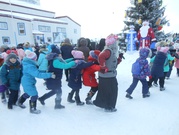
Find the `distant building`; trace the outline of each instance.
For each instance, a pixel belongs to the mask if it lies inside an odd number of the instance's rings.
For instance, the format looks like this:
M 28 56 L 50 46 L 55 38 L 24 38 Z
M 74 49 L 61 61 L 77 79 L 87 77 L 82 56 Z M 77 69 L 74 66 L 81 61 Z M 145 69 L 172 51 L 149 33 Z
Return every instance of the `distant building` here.
M 12 46 L 16 45 L 20 43 L 29 42 L 32 44 L 42 44 L 47 42 L 52 44 L 60 44 L 65 37 L 69 38 L 73 44 L 76 44 L 81 35 L 81 25 L 76 22 L 69 17 L 67 16 L 63 16 L 55 17 L 55 12 L 44 10 L 40 8 L 40 0 L 0 0 L 0 45 L 2 45 L 6 44 L 10 46 Z

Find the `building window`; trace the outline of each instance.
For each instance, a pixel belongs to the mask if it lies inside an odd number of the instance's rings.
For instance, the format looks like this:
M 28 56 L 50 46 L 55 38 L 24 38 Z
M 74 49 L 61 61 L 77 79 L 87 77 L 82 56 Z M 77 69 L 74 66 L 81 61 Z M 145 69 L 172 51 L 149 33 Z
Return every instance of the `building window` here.
M 77 29 L 74 29 L 74 34 L 77 34 Z
M 24 36 L 22 35 L 26 35 L 25 28 L 25 24 L 23 23 L 17 23 L 18 29 L 18 34 Z
M 66 38 L 62 35 L 64 34 L 60 32 L 53 32 L 53 39 L 54 43 L 60 43 Z
M 2 41 L 4 45 L 9 45 L 10 43 L 10 38 L 8 37 L 2 37 Z
M 67 37 L 66 32 L 66 28 L 62 27 L 57 27 L 57 32 L 61 33 L 65 39 Z
M 39 31 L 44 32 L 51 32 L 51 27 L 49 26 L 45 26 L 39 25 L 38 27 Z
M 0 22 L 0 30 L 8 30 L 8 26 L 6 22 Z

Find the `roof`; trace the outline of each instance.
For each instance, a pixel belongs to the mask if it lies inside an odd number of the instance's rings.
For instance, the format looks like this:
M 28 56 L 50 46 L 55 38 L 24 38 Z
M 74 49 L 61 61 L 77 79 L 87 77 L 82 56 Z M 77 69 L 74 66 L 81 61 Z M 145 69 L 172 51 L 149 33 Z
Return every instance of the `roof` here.
M 0 14 L 1 16 L 6 15 L 16 17 L 22 18 L 23 19 L 27 19 L 33 21 L 45 21 L 55 23 L 68 24 L 67 22 L 57 19 L 53 18 L 55 19 L 52 18 L 49 18 L 36 16 L 25 14 L 11 12 L 5 11 L 1 11 Z
M 58 19 L 63 18 L 68 18 L 69 19 L 78 25 L 81 26 L 81 25 L 69 17 L 67 16 L 57 16 L 59 17 L 54 17 Z

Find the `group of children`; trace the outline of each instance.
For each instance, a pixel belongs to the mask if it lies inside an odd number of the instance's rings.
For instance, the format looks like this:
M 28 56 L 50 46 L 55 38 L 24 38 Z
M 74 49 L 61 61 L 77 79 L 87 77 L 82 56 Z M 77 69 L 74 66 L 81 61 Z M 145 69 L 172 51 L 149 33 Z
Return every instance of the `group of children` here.
M 18 55 L 12 51 L 4 57 L 0 58 L 1 69 L 0 72 L 0 89 L 2 101 L 5 103 L 6 101 L 5 95 L 8 95 L 7 108 L 12 110 L 14 105 L 17 105 L 22 108 L 27 108 L 23 103 L 29 98 L 30 113 L 39 114 L 41 111 L 36 108 L 38 100 L 42 105 L 45 105 L 45 100 L 55 95 L 56 95 L 54 109 L 62 109 L 66 107 L 61 104 L 62 98 L 62 82 L 63 70 L 70 69 L 70 71 L 67 79 L 68 85 L 71 89 L 66 100 L 70 103 L 75 103 L 80 106 L 85 104 L 80 99 L 80 90 L 83 85 L 90 87 L 90 89 L 85 100 L 86 100 L 86 104 L 94 104 L 99 107 L 107 109 L 111 112 L 113 112 L 117 110 L 115 106 L 117 98 L 117 94 L 114 90 L 115 96 L 115 100 L 111 101 L 113 106 L 109 107 L 106 107 L 108 100 L 102 102 L 97 100 L 104 98 L 99 96 L 101 92 L 103 92 L 109 79 L 115 79 L 111 82 L 114 83 L 116 79 L 116 82 L 113 88 L 117 90 L 117 82 L 116 78 L 117 72 L 111 78 L 111 75 L 107 76 L 107 74 L 111 73 L 111 69 L 116 71 L 116 67 L 112 68 L 110 63 L 105 63 L 107 56 L 111 57 L 109 60 L 113 61 L 116 56 L 116 40 L 115 38 L 115 43 L 110 44 L 114 49 L 110 51 L 110 47 L 106 48 L 106 53 L 102 53 L 98 50 L 90 50 L 87 58 L 85 58 L 84 53 L 79 50 L 73 50 L 69 51 L 72 57 L 70 58 L 63 59 L 61 55 L 62 54 L 59 47 L 55 45 L 51 45 L 49 52 L 44 45 L 40 48 L 38 60 L 36 53 L 30 50 L 24 51 L 24 57 L 20 60 Z M 164 84 L 166 75 L 169 70 L 169 61 L 173 61 L 176 57 L 175 65 L 177 65 L 179 61 L 178 58 L 179 52 L 171 54 L 167 52 L 169 52 L 169 47 L 165 46 L 165 42 L 160 42 L 156 45 L 157 53 L 150 60 L 150 66 L 147 59 L 147 58 L 151 56 L 151 52 L 149 48 L 141 48 L 139 51 L 139 58 L 135 61 L 139 63 L 140 68 L 140 73 L 138 74 L 133 73 L 133 82 L 127 90 L 126 98 L 132 99 L 132 94 L 139 81 L 142 83 L 142 94 L 143 98 L 149 97 L 150 95 L 149 89 L 152 85 L 152 83 L 157 84 L 157 80 L 159 80 L 160 89 L 161 91 L 165 90 Z M 37 82 L 35 78 L 41 78 L 45 80 L 45 85 L 49 91 L 40 97 L 38 96 L 38 92 L 36 86 L 36 82 Z M 92 101 L 91 99 L 94 95 L 99 89 L 99 85 L 103 90 L 99 91 L 96 100 Z M 99 72 L 100 76 L 99 78 L 101 81 L 101 86 L 97 80 L 95 72 Z M 23 88 L 24 92 L 20 97 L 20 84 Z M 115 63 L 120 63 L 122 56 L 120 56 Z M 110 56 L 110 52 L 114 51 L 114 57 Z M 104 61 L 100 59 L 104 57 Z M 149 78 L 147 81 L 147 75 Z M 111 42 L 112 39 L 108 40 Z M 106 102 L 106 105 L 103 104 Z
M 70 75 L 68 79 L 68 86 L 72 89 L 69 95 L 67 100 L 72 103 L 76 102 L 77 105 L 83 105 L 85 102 L 81 102 L 79 93 L 82 86 L 82 73 L 83 69 L 97 65 L 97 59 L 100 52 L 98 51 L 90 51 L 89 58 L 87 62 L 83 59 L 85 58 L 83 52 L 78 50 L 72 50 L 71 53 L 73 57 L 64 60 L 61 56 L 61 52 L 57 45 L 51 45 L 51 52 L 47 52 L 46 49 L 40 50 L 40 54 L 38 60 L 36 53 L 30 50 L 24 51 L 24 56 L 22 60 L 19 59 L 18 55 L 13 52 L 9 53 L 6 57 L 0 59 L 1 64 L 0 77 L 0 90 L 2 97 L 1 97 L 3 102 L 6 103 L 6 99 L 8 99 L 7 104 L 7 109 L 13 109 L 13 105 L 17 105 L 23 109 L 27 107 L 23 103 L 29 98 L 30 113 L 38 114 L 42 111 L 36 109 L 38 99 L 42 105 L 45 105 L 45 100 L 51 97 L 56 94 L 55 103 L 55 109 L 61 109 L 66 107 L 61 105 L 62 95 L 62 82 L 61 82 L 63 74 L 63 69 L 70 69 Z M 49 91 L 40 97 L 38 97 L 38 92 L 36 86 L 37 80 L 34 78 L 41 78 L 45 80 L 45 85 Z M 85 86 L 90 86 L 92 87 L 86 99 L 86 103 L 90 105 L 90 97 L 92 97 L 97 90 L 97 80 L 93 85 L 84 82 Z M 20 97 L 20 84 L 23 88 L 24 92 Z M 93 78 L 96 78 L 94 73 L 96 70 L 92 74 Z M 75 94 L 75 100 L 73 100 L 73 94 Z M 5 96 L 8 91 L 9 97 Z M 84 70 L 84 74 L 89 70 Z
M 149 88 L 153 85 L 157 87 L 159 82 L 159 87 L 160 91 L 164 91 L 165 89 L 164 85 L 165 83 L 165 79 L 169 79 L 169 73 L 171 74 L 172 67 L 171 65 L 173 62 L 174 61 L 176 69 L 177 69 L 177 75 L 179 76 L 178 72 L 179 68 L 179 48 L 177 48 L 174 50 L 176 51 L 171 53 L 170 50 L 169 46 L 167 46 L 167 43 L 163 41 L 159 42 L 157 42 L 155 46 L 156 48 L 156 52 L 153 51 L 153 52 L 148 48 L 141 48 L 139 51 L 139 57 L 136 61 L 140 62 L 139 63 L 140 69 L 140 73 L 138 74 L 132 74 L 133 78 L 133 81 L 129 88 L 126 90 L 127 94 L 126 93 L 126 98 L 132 99 L 133 97 L 131 96 L 133 91 L 136 87 L 139 80 L 142 84 L 142 92 L 143 98 L 150 97 L 150 95 Z M 150 65 L 148 62 L 147 58 L 150 58 Z M 147 78 L 148 76 L 148 80 Z

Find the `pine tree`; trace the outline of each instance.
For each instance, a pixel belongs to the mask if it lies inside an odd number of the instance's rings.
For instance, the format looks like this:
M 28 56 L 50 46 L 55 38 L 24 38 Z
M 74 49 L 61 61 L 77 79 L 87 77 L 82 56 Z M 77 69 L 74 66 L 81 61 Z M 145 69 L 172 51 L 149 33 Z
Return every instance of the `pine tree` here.
M 156 37 L 157 41 L 159 41 L 164 40 L 168 35 L 169 37 L 170 33 L 166 34 L 164 32 L 162 29 L 164 24 L 165 25 L 169 23 L 169 22 L 170 21 L 166 20 L 166 16 L 164 16 L 164 14 L 166 7 L 164 6 L 162 6 L 162 0 L 130 0 L 132 6 L 128 8 L 125 12 L 125 22 L 124 20 L 125 25 L 123 31 L 122 29 L 122 33 L 119 33 L 120 41 L 119 43 L 121 47 L 126 45 L 125 40 L 125 32 L 130 29 L 129 28 L 130 25 L 134 25 L 135 27 L 135 31 L 138 32 L 141 26 L 143 21 L 148 20 L 150 24 L 150 27 L 152 27 Z

